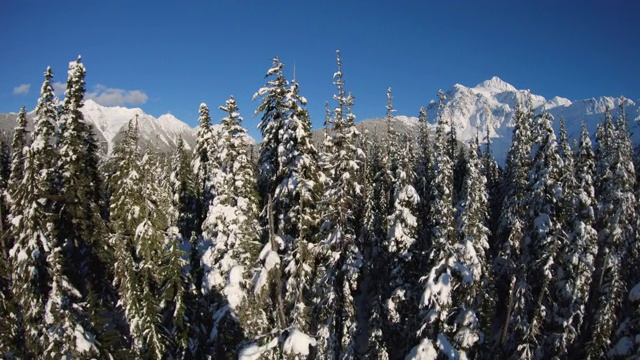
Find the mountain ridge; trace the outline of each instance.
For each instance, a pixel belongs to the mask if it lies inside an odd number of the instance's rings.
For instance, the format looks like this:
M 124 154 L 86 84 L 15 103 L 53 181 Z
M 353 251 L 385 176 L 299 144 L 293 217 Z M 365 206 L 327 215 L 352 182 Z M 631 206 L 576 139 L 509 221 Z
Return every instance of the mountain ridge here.
M 482 143 L 486 143 L 485 134 L 488 126 L 492 147 L 492 152 L 499 163 L 503 164 L 511 141 L 513 125 L 512 118 L 516 100 L 524 102 L 529 95 L 537 114 L 544 108 L 553 118 L 554 130 L 559 130 L 559 117 L 564 117 L 570 138 L 577 138 L 583 119 L 591 135 L 595 133 L 597 124 L 604 119 L 604 111 L 608 106 L 615 117 L 619 112 L 618 106 L 622 103 L 621 98 L 604 96 L 595 98 L 572 101 L 559 95 L 549 99 L 515 87 L 497 76 L 492 77 L 472 87 L 456 84 L 445 93 L 444 108 L 445 116 L 451 116 L 459 140 L 466 144 L 478 135 Z M 86 99 L 82 110 L 86 120 L 93 125 L 101 147 L 106 155 L 111 154 L 129 120 L 137 118 L 139 127 L 142 148 L 153 148 L 160 151 L 170 151 L 174 149 L 179 137 L 183 138 L 188 149 L 195 145 L 196 127 L 192 127 L 171 114 L 164 114 L 156 118 L 139 108 L 129 108 L 118 106 L 103 106 L 90 99 Z M 640 107 L 637 102 L 624 99 L 633 139 L 635 145 L 640 144 L 640 131 L 637 131 Z M 387 129 L 379 123 L 385 118 L 362 119 L 356 123 L 359 128 L 377 134 Z M 416 116 L 395 115 L 400 131 L 410 134 L 418 123 Z M 16 113 L 0 114 L 0 129 L 11 133 L 17 117 Z M 429 121 L 432 126 L 437 118 L 437 103 L 433 100 L 426 107 Z M 314 138 L 319 138 L 324 129 L 316 129 Z M 36 114 L 32 111 L 27 115 L 31 118 Z
M 559 131 L 559 119 L 564 116 L 570 140 L 577 138 L 581 129 L 581 124 L 584 120 L 591 135 L 595 134 L 597 124 L 603 120 L 605 110 L 608 106 L 615 117 L 619 114 L 619 106 L 623 100 L 619 98 L 604 96 L 597 98 L 572 101 L 562 97 L 556 96 L 548 100 L 542 96 L 533 94 L 528 90 L 519 90 L 495 76 L 473 87 L 457 84 L 445 93 L 444 108 L 445 116 L 451 116 L 460 141 L 467 143 L 478 135 L 482 143 L 486 143 L 485 134 L 488 128 L 492 145 L 492 152 L 498 162 L 504 164 L 506 153 L 510 145 L 513 127 L 512 115 L 515 109 L 516 99 L 524 103 L 530 94 L 535 113 L 540 113 L 543 109 L 552 116 L 554 130 Z M 636 145 L 640 143 L 640 133 L 637 129 L 639 104 L 629 99 L 624 99 L 628 119 L 630 123 L 630 129 L 633 134 L 632 139 Z M 437 118 L 437 103 L 432 101 L 427 108 L 427 112 L 430 122 L 434 123 Z

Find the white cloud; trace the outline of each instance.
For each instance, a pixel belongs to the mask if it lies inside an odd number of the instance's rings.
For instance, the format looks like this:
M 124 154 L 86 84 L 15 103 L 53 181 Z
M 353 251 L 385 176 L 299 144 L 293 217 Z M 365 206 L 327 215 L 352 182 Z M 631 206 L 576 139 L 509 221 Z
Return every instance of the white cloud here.
M 103 85 L 97 84 L 93 92 L 87 93 L 86 97 L 104 106 L 113 106 L 134 105 L 145 104 L 149 97 L 143 92 L 139 90 L 128 90 L 113 88 L 109 88 Z
M 13 89 L 13 94 L 17 95 L 24 94 L 28 94 L 30 89 L 31 84 L 21 84 Z
M 60 97 L 63 97 L 66 89 L 66 84 L 62 82 L 54 82 L 52 85 L 53 88 L 56 95 Z

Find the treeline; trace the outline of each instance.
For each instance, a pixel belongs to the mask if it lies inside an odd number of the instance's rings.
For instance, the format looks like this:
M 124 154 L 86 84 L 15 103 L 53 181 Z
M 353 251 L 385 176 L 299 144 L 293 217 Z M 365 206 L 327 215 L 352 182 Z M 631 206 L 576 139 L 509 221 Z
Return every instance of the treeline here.
M 558 140 L 549 114 L 535 112 L 529 99 L 515 106 L 513 139 L 504 169 L 491 156 L 490 142 L 480 147 L 479 138 L 462 148 L 444 108 L 445 96 L 441 91 L 435 137 L 431 136 L 425 109 L 421 109 L 416 134 L 400 136 L 394 129 L 392 92 L 387 90 L 387 133 L 361 135 L 354 125 L 354 97 L 345 90 L 339 51 L 333 108 L 327 103 L 324 140 L 319 147 L 311 143 L 311 123 L 298 82 L 287 80 L 277 57 L 266 74 L 267 82 L 256 94 L 262 139 L 256 160 L 233 96 L 221 107 L 221 127 L 213 127 L 208 105 L 201 103 L 196 145 L 192 151 L 181 141 L 172 157 L 139 149 L 137 121 L 133 118 L 110 159 L 100 159 L 94 134 L 81 113 L 85 89 L 85 68 L 79 59 L 70 63 L 66 92 L 61 106 L 52 89 L 52 69 L 47 69 L 36 109 L 33 131 L 28 132 L 26 109 L 21 109 L 11 144 L 0 143 L 0 164 L 2 255 L 0 259 L 0 352 L 4 358 L 81 358 L 402 359 L 561 359 L 640 358 L 640 248 L 637 211 L 640 204 L 631 142 L 624 108 L 615 120 L 608 110 L 597 130 L 593 147 L 586 126 L 571 147 L 562 119 Z

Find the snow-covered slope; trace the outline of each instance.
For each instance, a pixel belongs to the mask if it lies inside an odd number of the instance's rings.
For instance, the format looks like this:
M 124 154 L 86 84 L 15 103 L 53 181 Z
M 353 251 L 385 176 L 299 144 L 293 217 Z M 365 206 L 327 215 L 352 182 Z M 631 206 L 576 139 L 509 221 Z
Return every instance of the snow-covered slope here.
M 83 113 L 87 121 L 93 124 L 96 131 L 96 135 L 107 144 L 107 153 L 111 153 L 115 144 L 120 139 L 122 130 L 126 129 L 129 120 L 137 118 L 140 135 L 141 146 L 146 147 L 151 147 L 162 151 L 175 148 L 179 137 L 182 137 L 189 148 L 195 143 L 195 130 L 186 124 L 170 114 L 160 115 L 157 119 L 138 108 L 112 107 L 102 106 L 91 100 L 86 100 L 83 109 Z
M 196 130 L 170 114 L 161 115 L 157 119 L 138 108 L 112 107 L 102 106 L 91 100 L 85 100 L 82 110 L 86 121 L 93 125 L 98 142 L 106 155 L 110 155 L 118 141 L 122 138 L 123 132 L 126 128 L 129 120 L 137 118 L 140 135 L 140 147 L 149 148 L 160 151 L 172 151 L 176 147 L 179 137 L 183 138 L 187 148 L 192 148 L 195 143 L 195 136 Z M 18 114 L 11 113 L 9 114 L 0 114 L 0 129 L 11 134 Z M 27 114 L 30 119 L 34 117 L 36 111 L 32 111 Z M 29 126 L 34 125 L 31 120 Z
M 482 141 L 488 124 L 491 139 L 493 143 L 492 152 L 500 164 L 504 162 L 511 140 L 513 126 L 512 117 L 517 98 L 523 103 L 529 94 L 529 90 L 518 90 L 496 76 L 473 87 L 468 87 L 457 84 L 450 90 L 446 92 L 445 109 L 445 116 L 451 116 L 457 131 L 458 138 L 463 142 L 467 142 L 475 137 L 479 131 Z M 575 138 L 579 135 L 582 121 L 585 121 L 590 132 L 595 133 L 597 124 L 603 120 L 605 110 L 608 106 L 616 116 L 619 112 L 620 98 L 606 97 L 574 101 L 557 96 L 548 100 L 539 95 L 531 94 L 533 104 L 537 112 L 541 112 L 543 108 L 554 117 L 554 129 L 558 130 L 560 117 L 565 117 L 568 133 L 571 138 Z M 637 129 L 639 105 L 627 98 L 626 103 L 626 111 L 631 124 L 630 128 L 636 145 L 640 144 L 640 133 Z M 437 117 L 437 104 L 433 100 L 427 108 L 429 120 L 433 123 Z

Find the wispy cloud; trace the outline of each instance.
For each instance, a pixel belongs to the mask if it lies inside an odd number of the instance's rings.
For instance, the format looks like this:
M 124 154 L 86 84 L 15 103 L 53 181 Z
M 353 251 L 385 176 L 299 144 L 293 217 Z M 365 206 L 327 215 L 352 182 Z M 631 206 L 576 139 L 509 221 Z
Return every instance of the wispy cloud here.
M 18 95 L 24 94 L 28 94 L 30 89 L 31 84 L 22 84 L 18 86 L 13 88 L 13 94 Z
M 94 91 L 87 93 L 86 97 L 104 106 L 112 106 L 135 105 L 143 104 L 147 102 L 148 96 L 143 92 L 139 90 L 130 90 L 111 88 L 99 84 L 95 86 Z
M 55 93 L 58 97 L 63 97 L 66 89 L 66 84 L 63 82 L 54 82 L 52 85 L 53 88 Z

